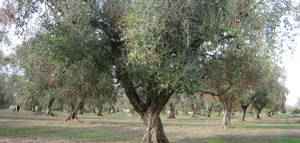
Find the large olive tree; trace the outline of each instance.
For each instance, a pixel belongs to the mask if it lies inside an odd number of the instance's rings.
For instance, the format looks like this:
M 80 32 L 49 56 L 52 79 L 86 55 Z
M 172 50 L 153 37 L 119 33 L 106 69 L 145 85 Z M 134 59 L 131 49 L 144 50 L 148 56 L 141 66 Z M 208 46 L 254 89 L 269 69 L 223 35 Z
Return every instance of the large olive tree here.
M 240 57 L 249 46 L 238 46 L 253 42 L 258 43 L 256 39 L 266 38 L 262 43 L 267 42 L 268 46 L 255 46 L 259 49 L 273 51 L 274 30 L 282 13 L 287 7 L 284 2 L 278 2 L 270 0 L 261 1 L 239 0 L 191 0 L 187 1 L 177 0 L 137 0 L 133 1 L 127 0 L 95 0 L 39 1 L 18 2 L 25 7 L 19 7 L 20 14 L 19 23 L 25 22 L 30 12 L 38 11 L 39 3 L 47 7 L 41 18 L 41 32 L 49 35 L 41 40 L 46 41 L 52 54 L 51 57 L 69 66 L 78 61 L 83 61 L 91 57 L 100 65 L 112 70 L 112 77 L 115 77 L 124 89 L 126 95 L 134 109 L 138 113 L 145 124 L 144 143 L 167 143 L 168 140 L 164 132 L 161 120 L 159 116 L 161 111 L 174 93 L 182 91 L 186 87 L 195 84 L 191 93 L 203 92 L 202 87 L 208 87 L 207 85 L 218 85 L 210 87 L 219 89 L 217 95 L 224 95 L 231 92 L 237 88 L 233 86 L 234 81 L 238 81 L 242 74 L 238 67 L 243 64 L 237 60 L 233 63 L 229 62 L 236 56 Z M 212 71 L 212 64 L 220 70 L 226 70 L 225 74 L 220 74 L 221 80 L 207 78 L 208 71 Z M 226 106 L 232 104 L 226 100 Z M 265 7 L 271 7 L 266 12 Z M 235 52 L 236 49 L 241 53 Z

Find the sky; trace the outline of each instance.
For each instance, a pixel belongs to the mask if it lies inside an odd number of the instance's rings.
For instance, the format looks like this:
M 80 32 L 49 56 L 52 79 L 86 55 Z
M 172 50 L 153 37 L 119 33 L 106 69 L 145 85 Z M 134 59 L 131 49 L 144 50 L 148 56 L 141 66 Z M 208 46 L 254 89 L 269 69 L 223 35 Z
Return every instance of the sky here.
M 298 99 L 300 99 L 300 35 L 293 37 L 294 39 L 293 43 L 289 43 L 291 41 L 283 42 L 283 47 L 288 47 L 288 45 L 292 45 L 292 52 L 289 51 L 284 53 L 281 66 L 282 65 L 285 69 L 286 80 L 285 84 L 289 91 L 289 95 L 288 93 L 287 98 L 286 104 L 290 106 L 294 106 L 297 102 Z M 10 39 L 12 44 L 9 46 L 2 43 L 0 43 L 0 48 L 6 56 L 13 52 L 13 47 L 14 47 L 22 43 L 22 38 L 15 35 L 14 32 L 15 31 L 14 26 L 12 26 L 8 36 L 12 39 Z M 292 31 L 292 33 L 300 34 L 300 26 Z M 299 4 L 300 0 L 292 0 L 295 5 Z M 0 0 L 0 6 L 2 2 L 2 1 L 3 0 Z
M 295 105 L 298 99 L 300 99 L 300 36 L 297 36 L 295 39 L 295 46 L 293 50 L 293 53 L 289 54 L 286 54 L 283 58 L 283 63 L 286 73 L 286 87 L 288 88 L 289 92 L 286 103 L 287 105 L 291 106 Z M 300 29 L 298 29 L 297 32 L 300 33 Z

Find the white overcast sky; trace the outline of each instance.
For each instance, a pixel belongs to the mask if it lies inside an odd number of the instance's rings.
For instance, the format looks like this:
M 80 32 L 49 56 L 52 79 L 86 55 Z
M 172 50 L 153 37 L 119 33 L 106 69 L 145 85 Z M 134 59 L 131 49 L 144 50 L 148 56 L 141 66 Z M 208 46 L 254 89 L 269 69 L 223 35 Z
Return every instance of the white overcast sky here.
M 284 44 L 283 46 L 291 45 L 295 46 L 293 48 L 293 53 L 287 52 L 283 58 L 283 62 L 282 64 L 285 69 L 287 78 L 286 81 L 286 87 L 288 88 L 289 92 L 287 99 L 286 104 L 291 106 L 295 105 L 298 99 L 300 99 L 300 35 L 294 37 L 295 40 L 293 44 L 286 42 L 282 43 Z M 0 43 L 0 48 L 6 56 L 13 52 L 13 48 L 17 45 L 22 43 L 22 38 L 15 36 L 14 32 L 15 30 L 13 26 L 12 26 L 10 30 L 9 35 L 12 45 L 8 46 L 2 43 Z M 300 33 L 300 26 L 292 31 L 292 33 Z M 295 5 L 299 3 L 300 3 L 300 0 L 292 0 Z M 3 1 L 4 0 L 0 0 L 0 6 Z

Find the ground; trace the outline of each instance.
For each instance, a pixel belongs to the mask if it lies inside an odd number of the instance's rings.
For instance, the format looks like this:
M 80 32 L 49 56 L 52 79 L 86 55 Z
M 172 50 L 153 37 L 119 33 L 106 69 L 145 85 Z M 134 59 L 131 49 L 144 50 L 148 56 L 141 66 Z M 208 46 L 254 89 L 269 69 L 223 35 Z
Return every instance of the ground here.
M 0 110 L 0 143 L 73 143 L 84 143 L 88 142 L 95 143 L 138 143 L 142 141 L 144 126 L 137 116 L 135 117 L 122 112 L 114 114 L 107 114 L 103 117 L 97 117 L 96 114 L 87 113 L 79 116 L 81 123 L 75 122 L 64 122 L 64 120 L 67 116 L 67 113 L 61 112 L 54 112 L 56 116 L 54 117 L 44 117 L 31 112 L 21 110 L 19 113 L 14 113 L 10 110 L 6 109 L 4 110 Z M 294 115 L 277 115 L 271 118 L 264 118 L 261 120 L 254 120 L 253 115 L 249 114 L 247 122 L 241 122 L 238 115 L 233 119 L 232 126 L 225 130 L 220 128 L 221 118 L 215 117 L 209 118 L 201 116 L 197 118 L 191 118 L 190 116 L 180 115 L 174 120 L 168 120 L 166 115 L 161 116 L 163 121 L 165 132 L 171 143 L 300 143 L 300 116 Z

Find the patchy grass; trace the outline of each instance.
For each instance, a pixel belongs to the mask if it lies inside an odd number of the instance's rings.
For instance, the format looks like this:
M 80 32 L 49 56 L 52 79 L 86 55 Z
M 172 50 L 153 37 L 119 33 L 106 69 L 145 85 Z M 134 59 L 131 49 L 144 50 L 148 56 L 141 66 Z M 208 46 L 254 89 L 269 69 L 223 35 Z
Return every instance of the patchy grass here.
M 126 113 L 107 114 L 103 117 L 98 117 L 94 114 L 90 113 L 78 116 L 82 123 L 72 122 L 64 122 L 64 120 L 68 114 L 63 112 L 55 112 L 56 117 L 44 117 L 28 111 L 22 111 L 18 113 L 14 113 L 7 109 L 3 110 L 0 110 L 0 143 L 5 142 L 31 142 L 35 143 L 44 142 L 54 143 L 61 142 L 65 143 L 82 142 L 120 143 L 136 143 L 141 142 L 143 135 L 144 127 L 142 122 L 138 116 L 131 117 Z M 247 117 L 248 121 L 244 122 L 239 121 L 240 117 L 238 116 L 233 119 L 231 128 L 225 130 L 220 128 L 221 118 L 216 116 L 209 118 L 198 115 L 197 119 L 184 115 L 177 116 L 177 119 L 173 120 L 168 120 L 166 115 L 161 115 L 163 122 L 166 134 L 171 142 L 176 143 L 300 143 L 300 116 L 294 115 L 292 116 L 282 115 L 271 118 L 266 118 L 262 120 L 254 120 L 251 116 Z

